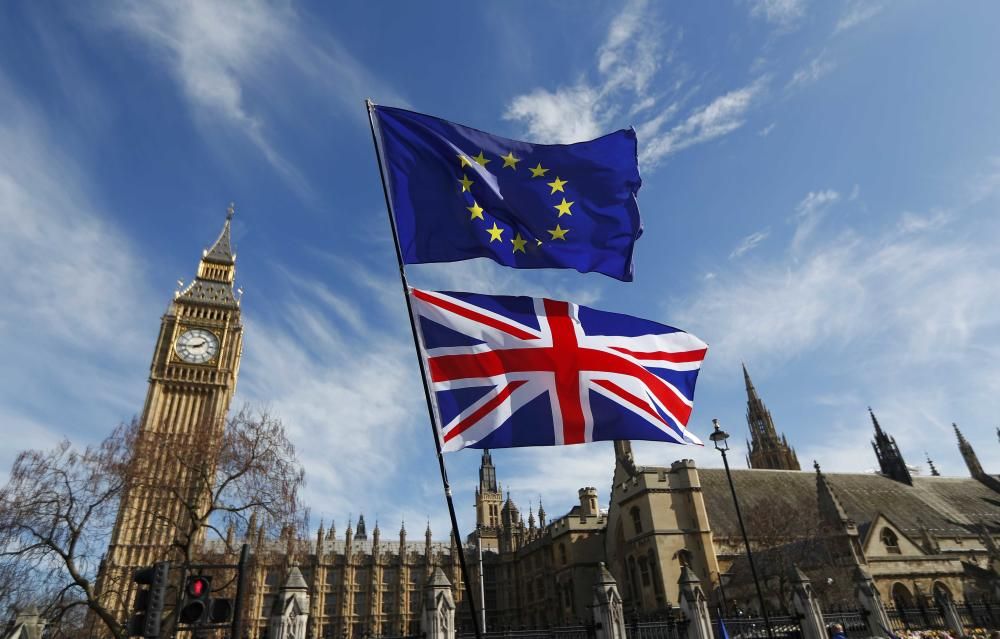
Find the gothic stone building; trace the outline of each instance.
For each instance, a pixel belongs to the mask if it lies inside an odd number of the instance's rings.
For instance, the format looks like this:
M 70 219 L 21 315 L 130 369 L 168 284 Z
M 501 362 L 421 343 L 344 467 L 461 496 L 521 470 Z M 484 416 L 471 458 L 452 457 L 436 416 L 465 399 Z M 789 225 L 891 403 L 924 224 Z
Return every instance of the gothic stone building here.
M 871 413 L 878 474 L 801 471 L 796 453 L 781 435 L 745 369 L 750 468 L 732 471 L 772 604 L 781 605 L 783 576 L 791 563 L 806 571 L 829 604 L 846 599 L 853 571 L 868 570 L 884 599 L 904 607 L 942 592 L 960 601 L 982 597 L 1000 598 L 1000 551 L 994 537 L 1000 532 L 1000 481 L 982 468 L 971 443 L 954 427 L 970 477 L 948 477 L 915 475 L 896 444 Z M 565 514 L 548 519 L 542 505 L 525 519 L 510 495 L 504 496 L 489 450 L 484 452 L 475 494 L 476 528 L 463 544 L 474 584 L 482 578 L 487 624 L 492 629 L 565 625 L 587 619 L 600 563 L 604 561 L 617 580 L 629 615 L 653 614 L 678 603 L 678 579 L 683 568 L 696 575 L 720 607 L 752 607 L 739 530 L 724 470 L 698 468 L 688 459 L 661 466 L 639 465 L 627 441 L 615 442 L 615 465 L 606 509 L 595 487 L 580 488 L 578 504 Z M 154 352 L 140 430 L 134 477 L 124 496 L 99 581 L 100 593 L 124 620 L 130 596 L 127 576 L 133 569 L 168 557 L 176 531 L 161 523 L 166 518 L 183 524 L 180 503 L 169 495 L 197 490 L 160 452 L 167 446 L 189 444 L 197 433 L 220 434 L 237 379 L 242 347 L 241 305 L 233 293 L 235 257 L 230 238 L 231 209 L 217 241 L 203 253 L 195 279 L 174 297 L 163 317 Z M 370 537 L 362 517 L 339 538 L 332 526 L 308 540 L 289 530 L 280 540 L 267 539 L 254 524 L 245 534 L 253 555 L 249 594 L 249 638 L 265 637 L 273 615 L 308 609 L 305 636 L 347 638 L 409 634 L 418 631 L 421 593 L 429 578 L 450 580 L 458 603 L 464 598 L 456 540 L 434 541 L 428 528 L 422 541 L 409 541 L 404 525 L 395 539 L 383 539 L 377 523 Z M 468 608 L 459 603 L 459 624 L 469 628 Z M 203 546 L 208 557 L 218 557 L 219 544 Z

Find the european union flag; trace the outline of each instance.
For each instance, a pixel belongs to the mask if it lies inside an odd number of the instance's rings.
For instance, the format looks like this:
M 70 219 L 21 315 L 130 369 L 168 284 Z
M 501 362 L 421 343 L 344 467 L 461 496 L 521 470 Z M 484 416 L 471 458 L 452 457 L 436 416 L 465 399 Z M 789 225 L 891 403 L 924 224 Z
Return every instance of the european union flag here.
M 514 268 L 571 268 L 583 272 L 599 272 L 626 282 L 633 280 L 633 245 L 642 232 L 636 196 L 641 184 L 637 163 L 637 144 L 634 129 L 621 130 L 590 141 L 564 145 L 542 145 L 507 139 L 427 115 L 378 105 L 375 110 L 380 136 L 380 144 L 404 263 L 448 262 L 483 257 Z

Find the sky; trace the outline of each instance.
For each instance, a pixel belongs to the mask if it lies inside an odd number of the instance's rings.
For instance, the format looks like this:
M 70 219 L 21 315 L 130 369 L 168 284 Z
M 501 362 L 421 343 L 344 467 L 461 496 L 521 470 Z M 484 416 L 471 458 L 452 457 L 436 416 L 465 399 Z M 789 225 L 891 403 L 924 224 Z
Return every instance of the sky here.
M 340 532 L 361 514 L 393 536 L 403 520 L 416 533 L 429 521 L 437 537 L 447 537 L 447 516 L 363 101 L 410 108 L 509 137 L 543 143 L 580 141 L 632 125 L 637 130 L 643 185 L 638 198 L 646 232 L 637 244 L 634 283 L 570 271 L 518 271 L 482 261 L 408 267 L 410 283 L 428 288 L 555 297 L 672 324 L 709 342 L 689 429 L 705 439 L 716 417 L 732 435 L 731 461 L 743 468 L 747 430 L 741 361 L 806 469 L 815 458 L 826 472 L 866 472 L 875 466 L 867 406 L 924 475 L 928 453 L 943 475 L 966 476 L 950 424 L 958 423 L 988 470 L 1000 471 L 997 402 L 1000 393 L 1000 84 L 997 80 L 997 2 L 740 0 L 710 2 L 327 3 L 142 0 L 68 3 L 0 3 L 0 414 L 3 473 L 20 449 L 100 442 L 116 424 L 141 412 L 158 323 L 178 284 L 193 277 L 201 251 L 213 241 L 233 200 L 238 285 L 244 290 L 245 349 L 235 403 L 266 408 L 283 419 L 305 468 L 312 526 L 333 521 Z M 499 480 L 525 512 L 542 501 L 550 518 L 570 509 L 580 487 L 594 486 L 607 504 L 613 460 L 610 442 L 579 446 L 494 451 Z M 474 523 L 473 494 L 480 452 L 468 449 L 445 456 L 464 535 Z M 656 466 L 691 457 L 702 467 L 722 466 L 716 450 L 637 442 L 638 463 Z

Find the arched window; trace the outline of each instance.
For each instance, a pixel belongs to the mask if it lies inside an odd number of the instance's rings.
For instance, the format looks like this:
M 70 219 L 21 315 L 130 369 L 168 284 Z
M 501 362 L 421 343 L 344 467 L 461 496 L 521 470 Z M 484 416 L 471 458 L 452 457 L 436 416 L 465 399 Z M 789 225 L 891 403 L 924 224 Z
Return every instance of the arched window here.
M 893 554 L 901 554 L 897 535 L 892 530 L 884 526 L 880 534 L 880 538 L 888 553 Z
M 634 507 L 630 509 L 630 513 L 632 520 L 635 534 L 638 534 L 642 532 L 642 528 L 641 517 L 638 507 Z
M 904 609 L 913 608 L 914 604 L 912 596 L 906 586 L 898 582 L 892 586 L 891 594 L 894 604 L 897 609 Z
M 658 595 L 663 595 L 663 589 L 661 581 L 658 577 L 658 575 L 656 555 L 652 549 L 647 552 L 647 556 L 650 568 L 650 572 L 654 587 L 654 592 Z
M 641 556 L 638 562 L 640 570 L 642 584 L 645 588 L 651 585 L 649 565 L 647 558 Z
M 634 602 L 638 602 L 641 595 L 641 591 L 639 585 L 635 558 L 630 556 L 627 562 L 627 567 L 629 575 L 629 582 Z
M 943 583 L 939 581 L 935 581 L 933 587 L 933 593 L 935 601 L 942 602 L 950 601 L 952 597 L 950 589 Z

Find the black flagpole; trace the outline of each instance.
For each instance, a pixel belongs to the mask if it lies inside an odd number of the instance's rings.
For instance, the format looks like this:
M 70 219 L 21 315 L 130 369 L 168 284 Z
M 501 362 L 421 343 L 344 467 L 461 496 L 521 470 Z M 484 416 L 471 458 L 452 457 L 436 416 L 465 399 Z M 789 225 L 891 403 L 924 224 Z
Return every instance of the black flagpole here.
M 476 639 L 481 639 L 481 629 L 479 623 L 461 537 L 459 532 L 457 519 L 434 413 L 427 376 L 420 350 L 416 325 L 413 313 L 399 241 L 398 234 L 392 210 L 383 164 L 375 128 L 373 108 L 374 104 L 369 98 L 366 102 L 372 136 L 389 219 L 402 287 L 414 345 L 418 360 L 429 419 L 436 450 L 440 473 L 448 507 L 465 589 L 465 597 L 468 602 Z

